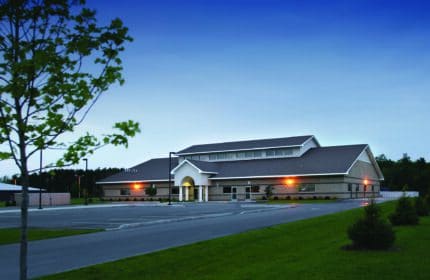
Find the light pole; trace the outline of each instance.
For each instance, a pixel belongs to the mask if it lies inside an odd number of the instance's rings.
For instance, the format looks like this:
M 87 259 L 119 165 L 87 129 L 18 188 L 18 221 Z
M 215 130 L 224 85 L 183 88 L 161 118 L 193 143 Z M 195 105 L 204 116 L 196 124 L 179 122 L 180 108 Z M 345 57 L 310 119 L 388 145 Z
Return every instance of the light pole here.
M 171 183 L 171 173 L 172 167 L 171 169 L 172 164 L 171 162 L 172 154 L 176 154 L 173 152 L 169 152 L 169 198 L 168 198 L 169 200 L 168 205 L 171 205 L 171 188 L 172 190 Z
M 42 155 L 43 151 L 41 147 L 40 152 L 40 163 L 39 174 L 40 178 L 39 195 L 39 209 L 42 209 L 42 187 L 43 183 L 42 174 Z
M 88 159 L 86 158 L 82 159 L 85 161 L 85 190 L 84 194 L 85 198 L 85 205 L 88 205 L 88 176 L 87 172 L 88 168 Z

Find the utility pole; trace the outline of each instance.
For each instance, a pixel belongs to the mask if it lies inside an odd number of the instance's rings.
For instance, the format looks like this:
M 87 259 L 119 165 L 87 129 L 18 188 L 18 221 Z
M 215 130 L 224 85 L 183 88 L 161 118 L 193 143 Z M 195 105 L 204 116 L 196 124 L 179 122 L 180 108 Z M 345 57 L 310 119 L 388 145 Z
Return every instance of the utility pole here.
M 42 157 L 43 151 L 41 147 L 40 152 L 40 163 L 39 174 L 40 178 L 39 195 L 39 209 L 42 209 L 42 187 L 43 183 L 42 172 Z
M 85 205 L 88 205 L 88 172 L 87 174 L 88 166 L 88 159 L 86 158 L 82 159 L 84 160 L 86 164 L 85 165 L 85 189 L 84 193 L 85 199 Z

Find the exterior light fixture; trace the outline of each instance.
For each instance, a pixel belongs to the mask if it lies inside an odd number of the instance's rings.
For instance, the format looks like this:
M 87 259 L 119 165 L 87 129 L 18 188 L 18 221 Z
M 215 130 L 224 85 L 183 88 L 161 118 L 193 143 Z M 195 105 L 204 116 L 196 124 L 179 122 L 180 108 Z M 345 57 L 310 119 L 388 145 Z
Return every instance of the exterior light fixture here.
M 285 178 L 285 183 L 287 187 L 289 186 L 293 186 L 293 185 L 295 182 L 294 178 L 287 178 L 286 180 Z
M 134 183 L 133 187 L 135 190 L 139 190 L 140 189 L 140 185 L 138 183 Z

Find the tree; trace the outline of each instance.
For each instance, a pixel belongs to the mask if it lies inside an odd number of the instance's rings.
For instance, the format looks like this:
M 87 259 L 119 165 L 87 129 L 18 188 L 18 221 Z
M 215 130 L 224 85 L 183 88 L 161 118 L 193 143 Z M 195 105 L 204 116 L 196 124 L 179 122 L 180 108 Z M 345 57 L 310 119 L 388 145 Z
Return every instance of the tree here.
M 273 187 L 272 185 L 268 185 L 268 187 L 267 185 L 264 191 L 265 191 L 266 198 L 269 200 L 273 195 Z
M 98 26 L 95 11 L 85 7 L 85 0 L 2 0 L 0 4 L 0 145 L 0 160 L 12 159 L 20 171 L 22 187 L 20 267 L 20 279 L 27 279 L 27 217 L 29 176 L 28 159 L 39 151 L 49 149 L 64 149 L 64 155 L 49 166 L 64 166 L 78 163 L 81 158 L 93 153 L 97 149 L 108 144 L 128 146 L 128 138 L 139 132 L 139 124 L 130 120 L 113 125 L 117 132 L 99 137 L 87 133 L 70 143 L 65 141 L 65 133 L 71 134 L 77 126 L 81 124 L 102 93 L 106 92 L 111 84 L 117 83 L 123 84 L 121 60 L 119 56 L 124 49 L 124 44 L 132 40 L 120 19 L 115 19 L 105 26 Z
M 348 228 L 348 237 L 353 241 L 352 248 L 355 249 L 386 249 L 390 248 L 393 244 L 395 239 L 395 235 L 391 225 L 386 222 L 381 218 L 380 211 L 376 203 L 372 200 L 370 204 L 364 208 L 364 216 L 359 218 L 355 223 Z
M 397 204 L 394 212 L 390 214 L 389 219 L 393 225 L 417 225 L 419 222 L 419 217 L 415 208 L 411 201 L 408 197 L 404 196 L 402 196 L 397 202 Z

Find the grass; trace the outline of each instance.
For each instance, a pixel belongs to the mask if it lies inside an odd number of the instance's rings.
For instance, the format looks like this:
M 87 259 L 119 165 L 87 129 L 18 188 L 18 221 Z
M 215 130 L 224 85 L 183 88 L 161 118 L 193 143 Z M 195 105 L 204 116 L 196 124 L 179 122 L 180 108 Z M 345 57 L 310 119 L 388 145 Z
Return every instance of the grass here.
M 80 269 L 43 278 L 48 279 L 190 279 L 367 279 L 430 279 L 430 217 L 422 218 L 419 227 L 396 227 L 396 248 L 389 251 L 345 251 L 340 248 L 350 243 L 346 235 L 346 228 L 359 216 L 363 213 L 363 209 L 355 209 L 350 211 L 279 225 L 175 248 Z M 394 202 L 382 204 L 382 211 L 385 216 L 394 209 Z
M 2 201 L 0 201 L 0 207 L 6 207 L 6 202 Z
M 81 205 L 85 204 L 85 198 L 71 198 L 71 204 L 74 205 Z M 88 204 L 98 204 L 107 203 L 107 201 L 101 201 L 100 198 L 96 197 L 93 197 L 91 202 L 88 201 Z M 89 197 L 88 199 L 90 199 Z
M 37 240 L 55 238 L 74 235 L 91 233 L 96 232 L 103 231 L 99 229 L 46 229 L 32 228 L 28 230 L 28 240 L 32 241 Z M 20 229 L 16 228 L 2 228 L 0 231 L 0 245 L 18 243 L 20 239 Z

